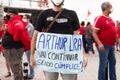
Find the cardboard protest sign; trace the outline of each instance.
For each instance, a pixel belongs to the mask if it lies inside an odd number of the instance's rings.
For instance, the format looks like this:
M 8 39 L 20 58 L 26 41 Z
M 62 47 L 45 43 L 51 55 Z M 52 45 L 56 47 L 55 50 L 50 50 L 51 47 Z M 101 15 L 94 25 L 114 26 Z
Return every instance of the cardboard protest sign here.
M 36 60 L 37 68 L 41 70 L 52 72 L 56 72 L 68 74 L 75 74 L 80 73 L 84 71 L 83 64 L 83 47 L 82 36 L 80 35 L 72 35 L 62 34 L 46 33 L 43 32 L 39 33 L 37 37 L 36 48 L 36 58 L 35 58 Z

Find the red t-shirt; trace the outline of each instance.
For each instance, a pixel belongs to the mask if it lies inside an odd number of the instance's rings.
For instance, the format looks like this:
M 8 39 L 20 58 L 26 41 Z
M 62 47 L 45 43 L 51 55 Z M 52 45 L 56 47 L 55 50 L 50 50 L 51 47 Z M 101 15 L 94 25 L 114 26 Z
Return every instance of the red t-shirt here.
M 103 16 L 98 16 L 95 20 L 93 28 L 96 29 L 98 29 L 99 30 L 98 35 L 98 37 L 102 43 L 103 44 L 109 46 L 113 46 L 115 44 L 116 38 L 116 31 L 115 24 L 111 18 L 107 17 L 102 15 Z
M 85 33 L 85 27 L 84 26 L 80 26 L 80 30 L 79 30 L 81 35 L 84 35 Z

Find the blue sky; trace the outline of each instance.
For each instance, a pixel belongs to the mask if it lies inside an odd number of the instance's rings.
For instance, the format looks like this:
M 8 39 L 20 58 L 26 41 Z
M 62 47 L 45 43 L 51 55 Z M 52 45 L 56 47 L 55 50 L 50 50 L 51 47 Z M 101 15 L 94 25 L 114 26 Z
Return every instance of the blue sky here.
M 62 6 L 68 9 L 71 9 L 75 11 L 76 11 L 77 15 L 78 15 L 79 19 L 80 22 L 86 19 L 87 14 L 88 10 L 92 13 L 91 14 L 88 18 L 88 22 L 89 20 L 92 24 L 93 22 L 95 17 L 102 14 L 101 9 L 101 4 L 105 1 L 107 0 L 65 0 L 64 6 Z M 108 0 L 113 6 L 113 12 L 110 16 L 112 17 L 114 21 L 119 20 L 120 20 L 120 0 Z M 30 7 L 30 3 L 26 1 L 23 2 L 22 0 L 12 0 L 11 6 L 20 7 L 28 8 Z M 34 3 L 32 3 L 32 7 L 30 8 L 37 8 L 38 10 L 38 4 Z M 8 5 L 9 0 L 1 0 L 0 1 L 4 1 L 2 2 L 6 5 Z M 51 7 L 51 4 L 50 5 Z

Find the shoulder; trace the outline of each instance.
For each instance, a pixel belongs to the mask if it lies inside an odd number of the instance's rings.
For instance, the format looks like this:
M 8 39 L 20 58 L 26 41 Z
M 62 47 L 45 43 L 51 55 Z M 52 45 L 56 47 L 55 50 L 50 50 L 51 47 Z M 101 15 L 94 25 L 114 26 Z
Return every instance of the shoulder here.
M 42 15 L 46 14 L 52 11 L 52 9 L 47 9 L 42 11 L 38 14 Z
M 98 22 L 102 22 L 104 19 L 105 18 L 101 15 L 100 15 L 96 17 L 94 21 L 95 23 Z
M 74 14 L 75 14 L 77 13 L 73 10 L 68 9 L 64 8 L 64 12 Z
M 102 15 L 100 15 L 96 17 L 95 20 L 103 20 L 105 17 Z
M 77 14 L 74 10 L 64 9 L 63 14 L 68 16 L 72 18 L 73 19 L 77 19 Z
M 44 19 L 46 15 L 47 16 L 51 11 L 51 9 L 46 9 L 48 10 L 44 10 L 39 13 L 37 17 L 38 18 Z

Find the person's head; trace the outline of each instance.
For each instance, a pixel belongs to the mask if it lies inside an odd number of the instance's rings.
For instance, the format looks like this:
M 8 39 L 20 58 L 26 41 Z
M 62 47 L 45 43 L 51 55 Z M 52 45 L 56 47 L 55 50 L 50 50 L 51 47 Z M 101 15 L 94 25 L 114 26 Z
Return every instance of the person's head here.
M 91 23 L 89 22 L 87 22 L 86 27 L 90 27 L 91 25 Z
M 112 11 L 112 6 L 110 2 L 103 2 L 101 6 L 101 8 L 103 12 L 107 12 L 109 15 Z
M 61 7 L 63 5 L 64 1 L 65 0 L 51 0 L 51 1 L 55 7 Z
M 30 18 L 30 15 L 26 14 L 24 15 L 23 16 L 23 21 L 28 22 L 29 22 Z
M 18 14 L 18 11 L 15 9 L 8 9 L 7 11 L 7 15 L 6 16 L 8 20 L 12 19 L 14 16 Z
M 82 20 L 81 25 L 84 26 L 85 24 L 84 20 L 83 22 Z

